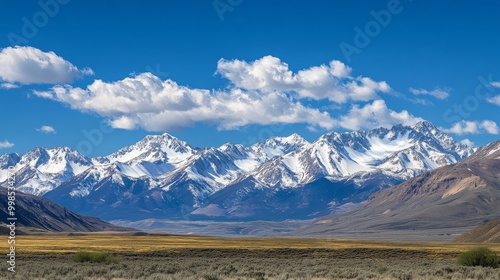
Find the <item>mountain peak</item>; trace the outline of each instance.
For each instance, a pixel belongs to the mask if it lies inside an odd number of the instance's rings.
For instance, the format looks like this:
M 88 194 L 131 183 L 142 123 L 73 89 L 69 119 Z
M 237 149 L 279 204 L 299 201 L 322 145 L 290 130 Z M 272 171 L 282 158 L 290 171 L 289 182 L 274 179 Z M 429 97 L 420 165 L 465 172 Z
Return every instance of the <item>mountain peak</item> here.
M 161 134 L 162 137 L 166 139 L 179 139 L 174 136 L 166 132 L 165 132 Z
M 308 144 L 309 142 L 296 133 L 295 133 L 287 137 L 273 137 L 268 139 L 264 141 L 259 142 L 251 146 L 251 148 L 259 151 L 264 154 L 266 158 L 271 158 L 279 155 L 280 156 L 289 153 L 298 149 L 303 146 Z
M 24 161 L 29 162 L 33 162 L 31 161 L 37 162 L 44 161 L 48 160 L 49 156 L 46 148 L 42 147 L 38 146 L 40 147 L 36 147 L 27 153 L 22 157 Z
M 30 151 L 28 153 L 38 154 L 47 152 L 47 148 L 40 146 L 38 146 L 34 148 Z
M 166 146 L 174 148 L 184 147 L 185 148 L 192 148 L 187 143 L 167 133 L 152 135 L 148 135 L 136 143 L 126 148 L 143 149 L 147 148 L 160 149 Z
M 104 158 L 98 158 L 97 162 L 107 163 L 120 162 L 135 165 L 145 162 L 162 162 L 166 163 L 179 162 L 185 159 L 195 153 L 196 149 L 192 147 L 187 143 L 167 133 L 164 133 L 159 135 L 148 135 L 136 143 L 120 149 L 116 152 Z
M 223 152 L 231 152 L 231 153 L 236 151 L 240 151 L 244 150 L 245 147 L 243 145 L 239 144 L 235 144 L 231 142 L 227 142 L 219 147 L 218 150 L 219 150 Z
M 421 121 L 413 125 L 412 128 L 417 131 L 422 132 L 428 131 L 434 134 L 436 134 L 437 131 L 439 131 L 433 124 L 429 122 L 424 120 L 425 121 Z
M 164 132 L 166 133 L 159 134 L 155 134 L 147 135 L 142 139 L 137 143 L 146 142 L 159 142 L 174 141 L 178 141 L 183 142 L 171 134 Z
M 294 133 L 289 136 L 285 137 L 276 137 L 272 138 L 274 141 L 285 144 L 297 145 L 301 145 L 309 142 L 303 138 L 303 137 L 296 133 Z
M 435 128 L 435 126 L 430 122 L 426 120 L 421 120 L 423 121 L 420 121 L 413 125 L 415 127 L 419 126 L 423 126 L 433 128 Z

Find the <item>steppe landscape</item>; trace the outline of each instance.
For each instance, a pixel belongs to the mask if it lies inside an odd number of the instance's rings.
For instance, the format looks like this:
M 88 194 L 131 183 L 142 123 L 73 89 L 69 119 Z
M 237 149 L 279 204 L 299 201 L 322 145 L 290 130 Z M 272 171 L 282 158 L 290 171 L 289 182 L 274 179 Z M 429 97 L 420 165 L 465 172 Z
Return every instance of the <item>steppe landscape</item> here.
M 112 233 L 107 234 L 75 234 L 71 236 L 22 236 L 19 241 L 22 246 L 20 250 L 19 271 L 14 278 L 4 272 L 0 275 L 1 279 L 208 279 L 397 279 L 500 279 L 500 269 L 461 266 L 456 263 L 458 255 L 465 250 L 475 248 L 478 244 L 459 243 L 382 242 L 370 241 L 282 238 L 217 238 L 190 236 L 134 236 Z M 99 252 L 107 254 L 110 258 L 102 262 L 79 262 L 77 258 L 78 252 Z M 496 252 L 500 254 L 500 244 L 483 244 Z

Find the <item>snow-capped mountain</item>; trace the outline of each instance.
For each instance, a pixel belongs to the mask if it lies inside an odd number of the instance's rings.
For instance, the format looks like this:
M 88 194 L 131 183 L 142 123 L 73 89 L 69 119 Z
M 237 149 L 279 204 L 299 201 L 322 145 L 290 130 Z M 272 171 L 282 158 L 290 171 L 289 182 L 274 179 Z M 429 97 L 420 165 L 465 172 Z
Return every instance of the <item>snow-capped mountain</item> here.
M 22 156 L 15 154 L 7 154 L 0 157 L 0 166 L 2 170 L 0 173 L 0 182 L 7 180 L 7 168 L 12 165 L 16 174 L 16 184 L 21 192 L 37 195 L 42 195 L 58 186 L 61 183 L 86 170 L 93 165 L 92 161 L 78 152 L 66 147 L 56 147 L 51 149 L 47 149 L 38 147 Z
M 403 180 L 417 175 L 425 171 L 434 169 L 440 166 L 452 164 L 466 157 L 472 153 L 471 149 L 455 141 L 447 135 L 439 131 L 428 122 L 421 122 L 413 127 L 398 125 L 389 129 L 381 128 L 369 131 L 359 131 L 348 133 L 339 133 L 333 132 L 323 135 L 316 141 L 270 161 L 261 166 L 253 176 L 264 183 L 289 187 L 309 183 L 326 176 L 338 179 L 344 178 L 359 173 L 374 172 L 376 171 L 392 175 Z
M 500 139 L 483 147 L 467 159 L 452 165 L 445 166 L 423 173 L 400 184 L 375 193 L 367 201 L 363 206 L 345 215 L 329 216 L 322 217 L 313 223 L 298 230 L 297 235 L 327 236 L 332 237 L 338 234 L 355 233 L 364 237 L 383 234 L 387 231 L 408 230 L 420 232 L 429 230 L 459 228 L 464 230 L 491 220 L 500 219 L 500 160 Z M 391 238 L 397 235 L 390 234 Z
M 374 192 L 440 166 L 456 163 L 473 153 L 472 149 L 459 143 L 427 122 L 421 122 L 413 126 L 398 125 L 391 128 L 380 128 L 369 131 L 359 131 L 342 133 L 330 132 L 310 143 L 297 134 L 286 137 L 274 137 L 247 147 L 237 144 L 228 143 L 216 148 L 196 148 L 168 134 L 148 136 L 133 145 L 125 147 L 110 155 L 90 159 L 68 148 L 57 148 L 51 149 L 37 148 L 24 155 L 8 154 L 0 157 L 0 183 L 5 186 L 8 166 L 15 166 L 17 185 L 21 191 L 44 196 L 73 210 L 110 219 L 134 219 L 151 217 L 176 218 L 188 217 L 207 218 L 279 219 L 312 217 L 340 209 L 346 204 L 361 202 Z
M 150 135 L 133 145 L 125 147 L 112 154 L 105 157 L 98 157 L 93 160 L 96 165 L 118 163 L 121 173 L 132 177 L 151 176 L 155 177 L 175 169 L 196 152 L 196 149 L 184 142 L 166 133 L 161 135 Z

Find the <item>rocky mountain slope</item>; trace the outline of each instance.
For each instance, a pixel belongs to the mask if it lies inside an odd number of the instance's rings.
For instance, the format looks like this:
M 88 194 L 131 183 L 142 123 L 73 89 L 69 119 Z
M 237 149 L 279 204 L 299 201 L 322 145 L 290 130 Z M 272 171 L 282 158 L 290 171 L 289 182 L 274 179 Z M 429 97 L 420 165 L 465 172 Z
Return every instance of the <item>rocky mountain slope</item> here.
M 62 207 L 45 198 L 19 192 L 16 195 L 15 217 L 18 219 L 15 221 L 17 230 L 25 228 L 42 230 L 56 232 L 85 232 L 108 231 L 127 231 L 129 229 L 113 225 L 95 217 L 79 215 Z M 0 220 L 7 221 L 8 216 L 7 202 L 0 205 Z M 7 201 L 7 189 L 0 187 L 0 201 L 6 202 Z

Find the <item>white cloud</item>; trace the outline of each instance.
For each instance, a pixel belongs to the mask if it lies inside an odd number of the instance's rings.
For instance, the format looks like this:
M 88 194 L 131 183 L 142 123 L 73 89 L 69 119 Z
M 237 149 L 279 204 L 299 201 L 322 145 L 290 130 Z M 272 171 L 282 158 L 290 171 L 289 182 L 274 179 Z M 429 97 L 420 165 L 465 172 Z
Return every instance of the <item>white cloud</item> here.
M 474 148 L 475 147 L 475 143 L 471 141 L 468 139 L 464 139 L 460 141 L 460 143 L 472 148 Z
M 496 105 L 500 106 L 500 95 L 498 95 L 487 99 L 488 102 Z
M 412 125 L 423 120 L 410 114 L 408 111 L 404 110 L 399 113 L 388 108 L 384 100 L 376 100 L 362 107 L 355 105 L 353 106 L 347 115 L 341 117 L 339 125 L 344 128 L 352 130 L 365 129 L 370 129 L 378 127 L 390 127 L 397 124 Z
M 294 73 L 279 59 L 270 55 L 249 63 L 239 60 L 220 60 L 216 71 L 232 83 L 224 90 L 197 89 L 179 85 L 170 79 L 163 80 L 150 73 L 144 73 L 113 82 L 95 81 L 85 88 L 73 87 L 69 85 L 58 85 L 47 91 L 32 91 L 39 97 L 51 99 L 68 105 L 73 109 L 85 112 L 92 112 L 107 118 L 112 127 L 130 130 L 140 128 L 150 131 L 169 131 L 193 126 L 197 123 L 207 123 L 216 125 L 218 129 L 229 130 L 252 124 L 265 125 L 276 123 L 292 124 L 305 123 L 310 131 L 340 127 L 353 130 L 380 127 L 389 127 L 396 124 L 410 125 L 422 120 L 405 110 L 399 112 L 389 109 L 384 101 L 378 96 L 379 92 L 392 93 L 391 87 L 384 82 L 377 82 L 367 77 L 351 77 L 351 68 L 339 61 L 333 61 L 328 64 L 309 68 Z M 363 106 L 354 104 L 346 115 L 333 118 L 327 111 L 336 111 L 350 101 L 365 101 L 372 102 Z M 334 102 L 323 102 L 320 109 L 308 105 L 313 100 L 328 100 Z
M 257 90 L 265 92 L 281 91 L 282 92 L 294 92 L 298 98 L 309 98 L 317 100 L 328 99 L 337 103 L 345 103 L 350 100 L 357 101 L 367 101 L 378 99 L 378 92 L 388 93 L 392 90 L 386 82 L 378 82 L 366 77 L 352 77 L 351 74 L 352 69 L 339 61 L 333 60 L 327 65 L 322 65 L 304 69 L 294 73 L 289 69 L 288 64 L 283 62 L 278 58 L 271 56 L 266 56 L 250 63 L 240 60 L 227 60 L 223 59 L 219 60 L 217 68 L 217 73 L 230 80 L 238 88 L 249 90 Z
M 462 135 L 460 134 L 478 134 L 479 132 L 479 127 L 478 122 L 466 121 L 456 122 L 450 129 L 444 129 L 444 131 L 451 133 Z
M 51 133 L 55 134 L 56 132 L 56 131 L 52 126 L 44 125 L 37 129 L 36 130 L 40 132 L 46 133 L 48 133 L 46 134 Z
M 170 79 L 163 81 L 150 73 L 145 73 L 110 83 L 96 80 L 85 89 L 68 86 L 54 86 L 51 91 L 42 92 L 34 90 L 34 94 L 40 97 L 53 99 L 66 104 L 77 110 L 87 112 L 94 112 L 109 119 L 112 127 L 126 129 L 142 128 L 149 131 L 165 131 L 193 126 L 197 122 L 215 123 L 219 129 L 232 129 L 251 124 L 267 125 L 273 123 L 302 123 L 327 129 L 334 128 L 335 122 L 328 113 L 322 112 L 315 108 L 305 106 L 285 93 L 277 91 L 262 92 L 257 90 L 229 89 L 225 91 L 211 91 L 203 89 L 193 89 L 179 85 Z
M 93 71 L 89 68 L 79 69 L 75 66 L 53 52 L 44 52 L 36 48 L 25 46 L 26 47 L 17 46 L 15 47 L 6 47 L 0 51 L 0 79 L 8 84 L 13 84 L 17 83 L 24 84 L 50 84 L 69 83 L 86 75 L 94 75 Z
M 418 98 L 414 98 L 410 99 L 407 99 L 411 102 L 415 104 L 418 104 L 426 106 L 430 106 L 434 105 L 433 102 L 430 101 L 426 99 Z
M 446 99 L 449 95 L 450 93 L 450 89 L 441 89 L 437 88 L 433 90 L 429 91 L 424 89 L 421 89 L 409 88 L 409 90 L 412 94 L 417 95 L 429 95 L 442 100 Z
M 500 88 L 500 82 L 491 82 L 491 84 L 490 82 L 491 86 L 498 88 Z
M 11 148 L 15 145 L 7 140 L 3 140 L 5 141 L 0 142 L 0 149 L 9 148 Z
M 487 133 L 496 135 L 500 133 L 500 129 L 494 121 L 489 120 L 485 120 L 481 122 L 479 121 L 461 121 L 454 124 L 451 128 L 447 129 L 443 129 L 443 131 L 450 133 L 461 135 L 466 134 L 482 134 Z
M 11 83 L 2 83 L 1 85 L 0 83 L 0 87 L 4 89 L 11 89 L 18 88 L 19 86 L 15 84 Z
M 494 134 L 495 135 L 500 134 L 500 129 L 497 125 L 496 122 L 490 120 L 486 120 L 481 123 L 481 127 L 485 130 L 490 134 Z

